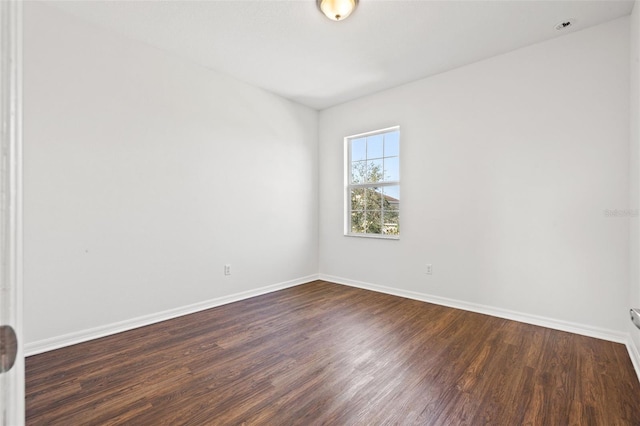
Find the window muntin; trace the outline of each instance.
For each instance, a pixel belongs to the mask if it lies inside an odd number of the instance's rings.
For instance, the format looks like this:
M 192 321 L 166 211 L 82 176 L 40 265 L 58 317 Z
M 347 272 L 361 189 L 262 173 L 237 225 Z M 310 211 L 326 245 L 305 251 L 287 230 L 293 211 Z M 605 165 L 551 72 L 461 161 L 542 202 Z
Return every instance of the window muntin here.
M 345 138 L 346 150 L 346 202 L 345 235 L 387 238 L 398 238 L 400 231 L 400 152 L 399 127 L 394 127 Z

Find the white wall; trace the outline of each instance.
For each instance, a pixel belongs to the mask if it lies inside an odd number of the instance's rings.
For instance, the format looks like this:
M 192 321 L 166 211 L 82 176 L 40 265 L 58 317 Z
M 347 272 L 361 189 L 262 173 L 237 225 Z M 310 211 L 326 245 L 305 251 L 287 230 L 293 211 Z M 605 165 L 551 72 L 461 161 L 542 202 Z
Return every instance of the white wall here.
M 351 280 L 537 316 L 622 333 L 627 332 L 629 218 L 606 218 L 604 209 L 628 209 L 629 149 L 629 21 L 626 17 L 322 111 L 320 117 L 320 276 Z M 401 239 L 397 241 L 343 237 L 343 136 L 400 124 L 401 128 L 402 174 Z M 433 264 L 433 276 L 425 275 L 426 263 Z
M 636 0 L 630 21 L 630 110 L 630 210 L 636 212 L 640 210 L 640 91 L 640 68 L 639 64 L 640 52 L 640 4 Z M 630 218 L 630 282 L 628 308 L 640 307 L 640 244 L 639 219 L 637 215 Z M 636 368 L 640 370 L 640 331 L 629 320 L 627 324 L 635 347 Z
M 630 241 L 628 218 L 606 218 L 603 210 L 624 209 L 637 206 L 638 178 L 629 189 L 629 18 L 624 18 L 329 109 L 318 114 L 309 109 L 72 18 L 48 5 L 25 3 L 25 327 L 27 344 L 279 283 L 294 281 L 320 272 L 325 275 L 616 331 L 629 331 L 628 304 L 640 303 L 637 256 L 629 263 L 629 242 L 632 257 L 638 253 L 637 219 L 632 219 Z M 398 124 L 402 132 L 402 236 L 399 242 L 343 237 L 343 136 Z M 631 172 L 638 174 L 637 101 L 632 117 Z M 638 6 L 632 17 L 634 51 L 638 55 Z M 231 277 L 222 276 L 225 262 L 233 265 Z M 434 264 L 434 275 L 424 275 L 425 263 Z M 638 94 L 637 61 L 632 89 Z
M 25 4 L 24 61 L 24 113 L 25 339 L 28 344 L 265 286 L 317 274 L 317 112 L 72 18 L 52 7 L 30 2 Z M 232 264 L 232 276 L 223 276 L 223 264 Z

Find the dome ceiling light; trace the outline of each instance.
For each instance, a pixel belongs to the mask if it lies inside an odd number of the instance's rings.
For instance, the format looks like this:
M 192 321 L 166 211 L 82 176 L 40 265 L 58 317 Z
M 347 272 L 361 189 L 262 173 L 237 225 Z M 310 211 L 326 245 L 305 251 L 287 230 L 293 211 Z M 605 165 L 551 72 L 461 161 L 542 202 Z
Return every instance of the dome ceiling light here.
M 346 19 L 355 9 L 358 3 L 358 0 L 316 0 L 317 6 L 322 13 L 330 19 L 334 21 L 340 21 Z

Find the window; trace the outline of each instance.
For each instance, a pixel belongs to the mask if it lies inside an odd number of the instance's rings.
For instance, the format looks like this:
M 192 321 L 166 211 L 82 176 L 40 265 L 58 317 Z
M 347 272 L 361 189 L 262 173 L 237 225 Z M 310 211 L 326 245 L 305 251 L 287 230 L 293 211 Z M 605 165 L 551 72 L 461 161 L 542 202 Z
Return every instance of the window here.
M 363 236 L 398 239 L 400 231 L 399 215 L 400 207 L 400 194 L 399 127 L 394 127 L 345 138 L 346 168 L 345 172 L 346 190 L 346 206 L 345 235 L 356 236 Z

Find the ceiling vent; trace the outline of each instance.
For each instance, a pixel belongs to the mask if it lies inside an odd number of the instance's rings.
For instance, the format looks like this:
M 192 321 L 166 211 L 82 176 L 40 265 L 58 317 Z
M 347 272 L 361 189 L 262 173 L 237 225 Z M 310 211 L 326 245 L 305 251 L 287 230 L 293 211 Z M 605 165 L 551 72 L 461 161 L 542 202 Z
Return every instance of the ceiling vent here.
M 557 24 L 554 28 L 559 31 L 565 30 L 573 26 L 575 22 L 573 19 L 567 19 Z

